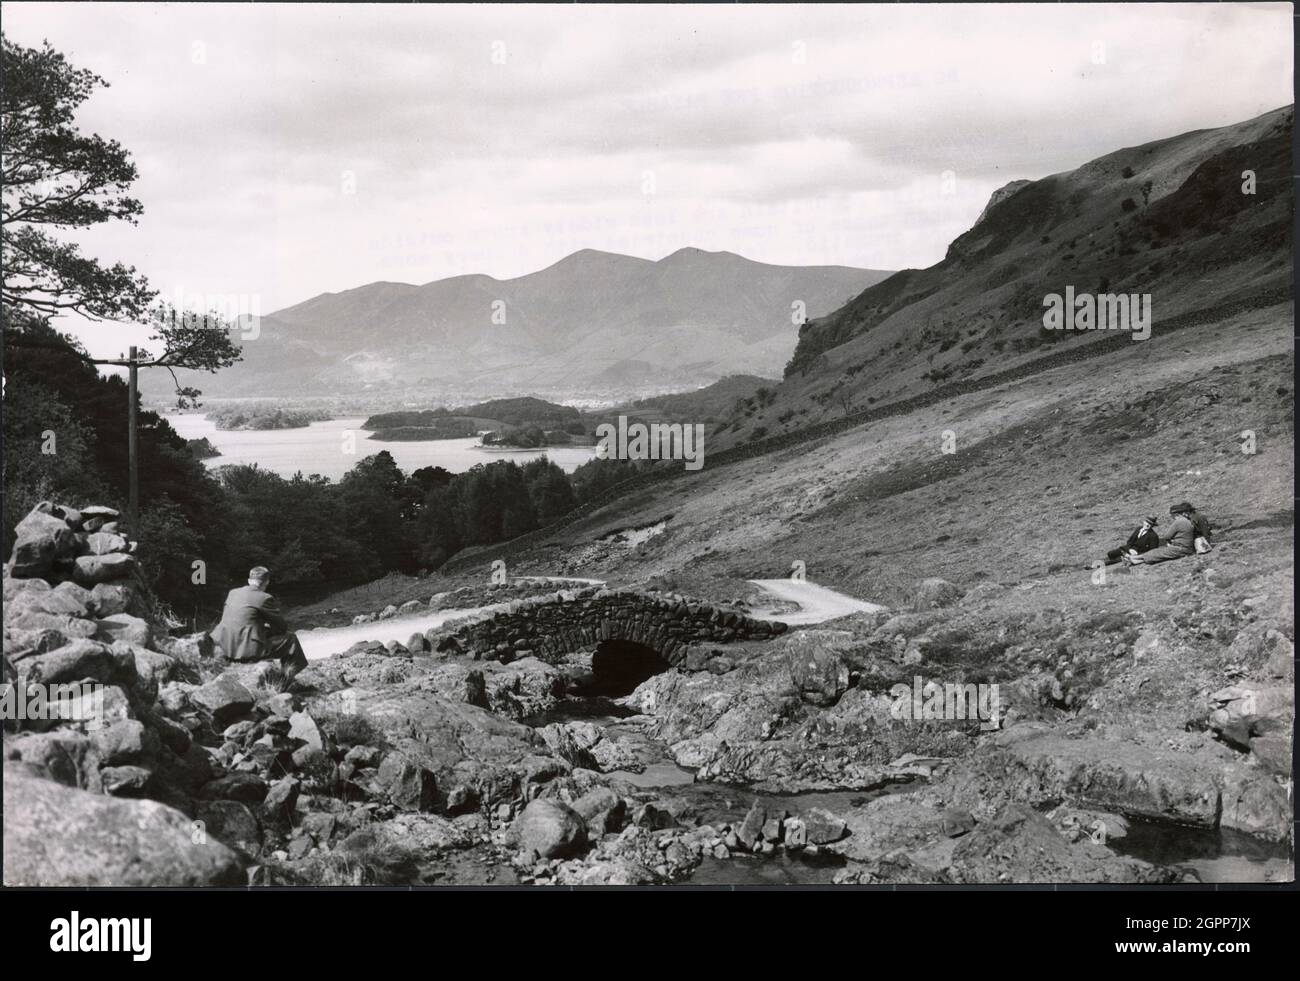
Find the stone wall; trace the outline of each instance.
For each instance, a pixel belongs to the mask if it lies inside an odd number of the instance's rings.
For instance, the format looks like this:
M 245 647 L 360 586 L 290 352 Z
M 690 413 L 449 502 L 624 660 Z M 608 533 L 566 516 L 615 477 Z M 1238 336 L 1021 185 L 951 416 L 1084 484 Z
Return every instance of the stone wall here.
M 195 836 L 196 820 L 204 819 L 204 790 L 220 772 L 198 737 L 211 729 L 210 720 L 186 701 L 180 678 L 193 675 L 192 661 L 147 620 L 147 596 L 138 579 L 132 544 L 121 533 L 117 512 L 105 507 L 71 508 L 42 502 L 18 524 L 14 549 L 3 578 L 3 714 L 5 884 L 26 886 L 165 885 L 242 884 L 246 881 L 240 856 L 214 837 Z

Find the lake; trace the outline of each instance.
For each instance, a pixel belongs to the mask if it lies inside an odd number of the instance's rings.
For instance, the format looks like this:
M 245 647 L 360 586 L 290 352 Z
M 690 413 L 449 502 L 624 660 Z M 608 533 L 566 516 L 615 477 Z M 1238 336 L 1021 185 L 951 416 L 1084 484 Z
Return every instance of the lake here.
M 370 440 L 370 433 L 360 428 L 366 417 L 339 418 L 293 429 L 250 431 L 223 431 L 200 413 L 164 414 L 175 431 L 185 439 L 207 438 L 223 455 L 204 461 L 208 467 L 254 463 L 288 478 L 298 471 L 338 479 L 365 457 L 386 449 L 405 473 L 427 466 L 439 466 L 453 473 L 465 472 L 478 464 L 507 459 L 520 463 L 546 456 L 568 473 L 595 457 L 594 447 L 554 447 L 532 450 L 492 451 L 480 449 L 478 437 L 415 442 Z

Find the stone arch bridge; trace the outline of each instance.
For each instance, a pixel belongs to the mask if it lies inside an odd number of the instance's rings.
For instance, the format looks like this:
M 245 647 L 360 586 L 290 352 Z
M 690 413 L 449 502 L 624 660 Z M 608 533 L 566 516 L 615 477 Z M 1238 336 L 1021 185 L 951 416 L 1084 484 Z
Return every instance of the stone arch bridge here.
M 436 643 L 439 650 L 461 649 L 480 659 L 510 660 L 530 655 L 552 662 L 567 654 L 608 640 L 643 645 L 674 666 L 685 658 L 690 644 L 769 639 L 784 633 L 788 626 L 782 622 L 758 620 L 673 594 L 650 594 L 633 591 L 590 587 L 579 590 L 566 590 L 518 601 L 491 617 L 453 630 Z

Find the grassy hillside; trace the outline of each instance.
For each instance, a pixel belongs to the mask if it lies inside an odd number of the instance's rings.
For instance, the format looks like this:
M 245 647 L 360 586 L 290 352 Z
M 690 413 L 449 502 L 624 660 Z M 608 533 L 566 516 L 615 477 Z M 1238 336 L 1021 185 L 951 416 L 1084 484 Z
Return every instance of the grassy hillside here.
M 1248 309 L 1290 296 L 1293 198 L 1289 182 L 1293 109 L 1288 107 L 1233 126 L 1190 133 L 1109 154 L 1072 171 L 1032 182 L 1016 182 L 999 192 L 974 227 L 953 242 L 943 262 L 924 270 L 905 270 L 864 292 L 838 311 L 806 324 L 775 399 L 760 411 L 736 415 L 718 441 L 721 446 L 788 431 L 917 394 L 951 382 L 977 379 L 1065 347 L 1103 341 L 1099 332 L 1048 331 L 1043 328 L 1044 296 L 1072 286 L 1079 292 L 1151 293 L 1154 328 L 1210 308 Z M 1243 171 L 1255 173 L 1255 194 L 1243 194 Z

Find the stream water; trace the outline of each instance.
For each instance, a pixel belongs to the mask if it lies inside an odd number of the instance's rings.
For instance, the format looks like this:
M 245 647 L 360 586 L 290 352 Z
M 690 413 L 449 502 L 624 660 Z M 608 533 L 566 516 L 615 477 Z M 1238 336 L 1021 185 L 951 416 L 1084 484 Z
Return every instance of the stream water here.
M 1294 874 L 1294 863 L 1289 846 L 1284 843 L 1268 843 L 1228 829 L 1200 829 L 1130 818 L 1127 836 L 1108 842 L 1114 851 L 1158 865 L 1190 867 L 1203 882 L 1272 882 L 1291 881 Z

